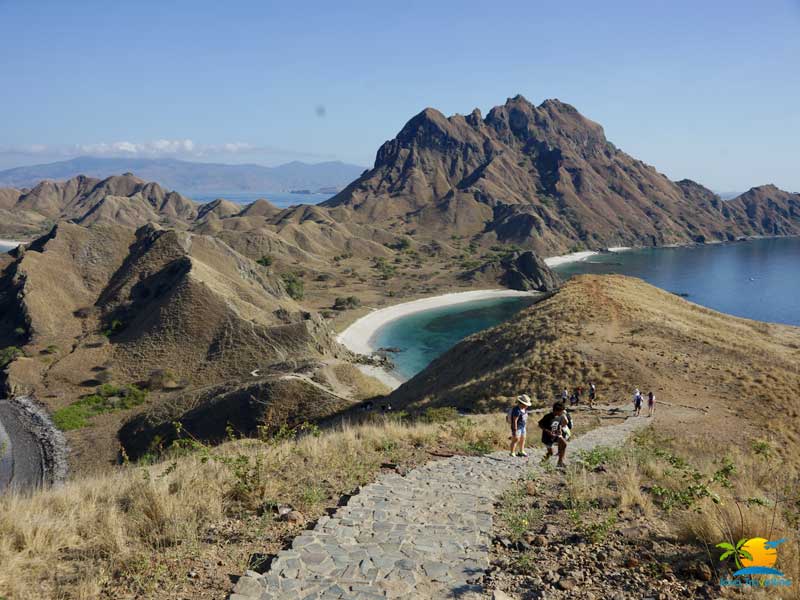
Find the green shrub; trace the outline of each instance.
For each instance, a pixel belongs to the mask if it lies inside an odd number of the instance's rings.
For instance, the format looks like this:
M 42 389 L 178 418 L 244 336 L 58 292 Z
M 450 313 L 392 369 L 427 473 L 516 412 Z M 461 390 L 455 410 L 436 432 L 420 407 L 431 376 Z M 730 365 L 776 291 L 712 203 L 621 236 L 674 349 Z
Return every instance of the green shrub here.
M 427 423 L 447 423 L 458 420 L 460 416 L 456 408 L 452 407 L 428 407 L 420 417 L 420 420 Z
M 118 319 L 113 319 L 110 323 L 108 327 L 102 332 L 104 336 L 109 337 L 118 333 L 125 327 L 124 323 Z
M 373 268 L 380 272 L 380 278 L 383 280 L 387 280 L 391 278 L 396 272 L 396 267 L 393 265 L 388 264 L 388 263 L 384 257 L 378 257 L 374 259 Z
M 601 465 L 612 464 L 619 461 L 622 458 L 623 454 L 621 449 L 604 446 L 599 446 L 589 451 L 580 451 L 578 454 L 578 459 L 585 464 L 588 468 L 593 469 Z
M 411 247 L 411 242 L 408 237 L 404 237 L 399 238 L 395 243 L 391 244 L 387 244 L 388 247 L 393 249 L 397 251 L 405 251 Z
M 532 508 L 526 490 L 525 484 L 517 484 L 502 495 L 498 506 L 499 520 L 507 531 L 509 539 L 514 542 L 521 540 L 527 532 L 531 531 L 540 526 L 543 516 L 543 510 L 536 508 Z
M 360 299 L 354 296 L 350 296 L 348 297 L 337 297 L 334 302 L 333 309 L 339 311 L 358 307 L 361 304 Z
M 287 293 L 293 300 L 302 300 L 304 296 L 304 284 L 302 280 L 299 276 L 293 273 L 287 273 L 281 276 Z
M 0 369 L 4 368 L 14 360 L 18 357 L 24 355 L 23 351 L 19 348 L 15 346 L 10 346 L 0 350 Z
M 273 258 L 269 255 L 265 255 L 255 261 L 262 266 L 267 267 L 271 266 L 273 263 Z
M 109 384 L 103 384 L 97 388 L 96 393 L 84 397 L 63 408 L 56 410 L 53 415 L 54 424 L 60 429 L 65 431 L 82 428 L 88 425 L 91 418 L 99 414 L 132 408 L 141 404 L 145 401 L 147 393 L 134 385 L 129 385 L 120 387 Z

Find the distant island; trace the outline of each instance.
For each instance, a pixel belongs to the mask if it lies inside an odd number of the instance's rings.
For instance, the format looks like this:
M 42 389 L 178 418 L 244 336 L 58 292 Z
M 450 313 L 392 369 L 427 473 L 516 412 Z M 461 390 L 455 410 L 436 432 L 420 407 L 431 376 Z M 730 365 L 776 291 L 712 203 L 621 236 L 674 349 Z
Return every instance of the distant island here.
M 323 195 L 323 194 L 332 195 L 337 193 L 341 190 L 334 186 L 329 186 L 325 187 L 322 187 L 315 190 L 308 189 L 304 189 L 290 190 L 289 194 L 306 195 L 316 195 L 314 194 Z
M 31 188 L 43 180 L 67 180 L 79 175 L 102 179 L 125 172 L 130 172 L 147 181 L 156 181 L 168 188 L 189 196 L 227 190 L 233 192 L 284 192 L 288 190 L 316 190 L 320 193 L 334 194 L 363 172 L 365 167 L 334 161 L 312 164 L 296 161 L 273 167 L 251 164 L 228 164 L 195 162 L 171 159 L 148 159 L 102 158 L 87 156 L 59 162 L 21 167 L 0 171 L 0 187 Z

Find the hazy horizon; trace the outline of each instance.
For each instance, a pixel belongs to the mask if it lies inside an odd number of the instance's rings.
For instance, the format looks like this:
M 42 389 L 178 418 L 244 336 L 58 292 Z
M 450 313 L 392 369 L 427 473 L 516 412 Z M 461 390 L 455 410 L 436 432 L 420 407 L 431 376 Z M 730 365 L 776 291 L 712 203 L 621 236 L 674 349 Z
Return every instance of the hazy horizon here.
M 32 6 L 0 1 L 0 53 L 5 57 L 4 80 L 14 92 L 0 98 L 4 123 L 0 155 L 0 169 L 47 163 L 82 156 L 182 159 L 197 162 L 275 166 L 295 160 L 312 163 L 334 160 L 371 167 L 378 147 L 428 105 L 448 115 L 488 109 L 519 93 L 538 105 L 547 98 L 560 98 L 603 126 L 610 142 L 676 180 L 689 178 L 717 191 L 734 191 L 768 183 L 800 192 L 798 157 L 800 79 L 791 75 L 800 63 L 800 2 L 785 0 L 763 4 L 711 1 L 699 6 L 686 0 L 659 6 L 628 1 L 605 4 L 574 2 L 543 6 L 514 1 L 487 15 L 484 4 L 411 3 L 401 11 L 359 1 L 335 8 L 323 3 L 299 7 L 248 2 L 226 7 L 207 2 L 123 5 L 92 2 Z

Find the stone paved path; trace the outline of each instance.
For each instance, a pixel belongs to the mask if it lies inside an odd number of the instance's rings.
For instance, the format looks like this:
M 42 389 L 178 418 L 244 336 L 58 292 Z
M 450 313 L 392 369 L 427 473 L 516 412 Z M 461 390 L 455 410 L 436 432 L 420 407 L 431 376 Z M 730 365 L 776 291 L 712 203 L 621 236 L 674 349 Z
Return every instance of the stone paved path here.
M 404 477 L 394 474 L 382 476 L 375 482 L 366 486 L 332 517 L 322 517 L 313 530 L 305 531 L 294 540 L 291 549 L 280 552 L 263 576 L 249 570 L 238 582 L 229 600 L 325 600 L 334 599 L 365 600 L 403 597 L 407 599 L 484 598 L 484 590 L 472 582 L 479 581 L 488 567 L 494 501 L 509 485 L 539 467 L 540 448 L 536 447 L 530 458 L 512 458 L 505 452 L 469 457 L 459 456 L 432 462 L 411 471 Z M 632 417 L 621 423 L 595 429 L 571 442 L 569 452 L 622 444 L 630 433 L 648 423 L 648 419 Z

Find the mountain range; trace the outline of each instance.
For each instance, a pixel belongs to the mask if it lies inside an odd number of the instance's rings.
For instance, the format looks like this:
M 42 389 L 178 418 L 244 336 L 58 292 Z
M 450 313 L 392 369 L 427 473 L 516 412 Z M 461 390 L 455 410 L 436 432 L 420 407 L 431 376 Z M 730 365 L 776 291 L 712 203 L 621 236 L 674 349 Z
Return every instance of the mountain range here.
M 21 167 L 0 171 L 0 187 L 31 188 L 43 180 L 65 180 L 80 175 L 103 179 L 110 176 L 130 172 L 145 180 L 158 182 L 164 186 L 188 195 L 227 192 L 231 193 L 254 192 L 284 192 L 297 189 L 317 190 L 323 188 L 341 189 L 364 171 L 364 167 L 333 161 L 310 164 L 296 161 L 273 167 L 269 167 L 253 164 L 227 164 L 194 162 L 172 159 L 100 158 L 85 156 L 58 162 Z
M 652 167 L 616 148 L 605 136 L 603 128 L 560 100 L 547 100 L 537 107 L 519 95 L 491 109 L 485 119 L 477 109 L 468 115 L 447 116 L 429 107 L 411 119 L 396 136 L 379 148 L 373 168 L 362 172 L 360 168 L 336 163 L 313 165 L 293 163 L 272 169 L 250 165 L 208 165 L 168 160 L 130 161 L 123 164 L 156 175 L 151 178 L 114 176 L 102 179 L 81 175 L 62 183 L 45 181 L 31 189 L 0 189 L 1 235 L 41 233 L 61 218 L 84 224 L 105 221 L 137 227 L 154 220 L 164 225 L 195 227 L 212 213 L 222 221 L 211 228 L 242 231 L 292 223 L 295 228 L 310 230 L 320 225 L 349 228 L 358 225 L 370 230 L 369 238 L 407 236 L 422 242 L 467 239 L 475 246 L 514 245 L 544 256 L 582 249 L 597 249 L 614 246 L 646 246 L 735 240 L 748 236 L 800 235 L 800 194 L 786 192 L 772 185 L 758 186 L 728 201 L 692 180 L 672 181 Z M 167 187 L 197 186 L 253 189 L 268 185 L 264 179 L 250 178 L 251 173 L 280 173 L 283 187 L 310 187 L 345 180 L 347 173 L 360 175 L 333 198 L 317 206 L 299 205 L 285 210 L 255 205 L 243 213 L 230 202 L 201 206 L 148 180 L 184 182 Z M 105 169 L 122 168 L 119 159 L 78 159 L 55 164 L 67 171 L 47 171 L 55 175 L 100 165 Z M 15 180 L 36 175 L 34 167 L 27 172 L 16 170 Z M 229 219 L 247 216 L 246 222 Z
M 448 116 L 428 107 L 410 120 L 393 140 L 387 141 L 378 151 L 374 167 L 322 205 L 338 218 L 380 224 L 392 231 L 431 237 L 456 235 L 490 243 L 511 241 L 547 255 L 575 249 L 615 246 L 649 246 L 693 242 L 729 240 L 744 236 L 800 234 L 800 195 L 784 192 L 771 185 L 755 188 L 729 201 L 691 180 L 672 181 L 651 166 L 626 154 L 605 138 L 603 128 L 560 100 L 547 100 L 537 107 L 519 95 L 491 109 L 485 119 L 476 108 L 471 114 Z

